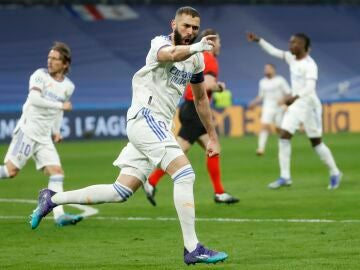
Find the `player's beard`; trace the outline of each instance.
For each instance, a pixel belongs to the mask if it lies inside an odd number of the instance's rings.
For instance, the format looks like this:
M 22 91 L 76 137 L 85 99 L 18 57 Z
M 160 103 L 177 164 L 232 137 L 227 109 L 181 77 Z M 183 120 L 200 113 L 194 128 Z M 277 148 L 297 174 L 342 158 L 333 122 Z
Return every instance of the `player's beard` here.
M 182 43 L 182 37 L 181 35 L 177 29 L 175 29 L 174 32 L 174 41 L 175 45 L 185 45 L 183 44 Z M 194 38 L 190 40 L 188 45 L 189 45 L 193 44 L 195 40 L 197 37 L 196 35 Z

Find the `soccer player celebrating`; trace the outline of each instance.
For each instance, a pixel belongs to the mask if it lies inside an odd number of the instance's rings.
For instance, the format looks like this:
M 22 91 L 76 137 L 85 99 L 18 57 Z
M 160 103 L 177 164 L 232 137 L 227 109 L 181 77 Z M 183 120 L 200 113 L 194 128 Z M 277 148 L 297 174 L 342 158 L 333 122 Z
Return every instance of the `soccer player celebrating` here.
M 185 101 L 181 104 L 179 118 L 181 123 L 181 127 L 177 137 L 177 141 L 184 152 L 187 153 L 192 145 L 196 142 L 205 150 L 210 138 L 199 117 L 196 111 L 192 89 L 191 85 L 187 85 L 184 96 Z M 225 89 L 225 83 L 217 81 L 218 75 L 218 63 L 216 57 L 219 55 L 221 46 L 220 37 L 216 31 L 212 29 L 207 29 L 201 32 L 200 38 L 209 35 L 215 35 L 213 50 L 203 52 L 204 62 L 205 63 L 204 76 L 205 87 L 210 98 L 212 93 L 218 91 Z M 236 203 L 240 200 L 225 192 L 221 179 L 220 160 L 219 154 L 214 156 L 207 156 L 207 168 L 212 182 L 215 195 L 214 200 L 218 203 Z M 150 176 L 144 185 L 144 189 L 148 199 L 152 205 L 156 206 L 155 197 L 155 187 L 165 173 L 162 169 L 156 169 Z
M 285 110 L 286 105 L 279 105 L 286 96 L 291 94 L 290 88 L 286 80 L 281 76 L 276 74 L 276 70 L 274 65 L 270 64 L 266 64 L 264 67 L 264 78 L 261 79 L 259 83 L 259 88 L 258 95 L 255 99 L 250 102 L 249 107 L 251 109 L 253 108 L 261 102 L 263 102 L 262 108 L 261 119 L 261 128 L 258 139 L 258 147 L 256 151 L 256 155 L 262 156 L 265 152 L 266 143 L 270 132 L 271 132 L 271 124 L 275 124 L 277 131 L 279 131 Z
M 42 170 L 45 174 L 50 176 L 48 186 L 49 190 L 56 192 L 63 192 L 64 173 L 60 163 L 60 159 L 53 142 L 60 142 L 62 139 L 60 132 L 60 128 L 63 116 L 63 112 L 72 110 L 72 104 L 69 100 L 74 90 L 74 85 L 69 78 L 65 76 L 70 69 L 71 59 L 71 52 L 69 48 L 66 44 L 59 42 L 55 42 L 48 55 L 47 65 L 47 69 L 41 68 L 37 70 L 31 75 L 29 83 L 29 93 L 26 101 L 23 107 L 22 115 L 13 132 L 13 137 L 4 160 L 5 164 L 0 167 L 0 178 L 2 179 L 15 177 L 26 164 L 30 158 L 34 158 L 37 170 Z M 77 215 L 65 214 L 62 206 L 54 207 L 54 215 L 55 223 L 61 226 L 75 224 L 81 220 L 83 216 Z
M 133 93 L 132 102 L 127 114 L 127 134 L 130 141 L 113 163 L 122 169 L 115 183 L 106 185 L 95 185 L 72 191 L 56 193 L 46 188 L 40 191 L 37 208 L 33 212 L 31 220 L 31 226 L 34 230 L 43 218 L 56 206 L 72 203 L 83 204 L 95 204 L 109 202 L 124 202 L 130 198 L 137 189 L 143 185 L 149 175 L 155 167 L 159 166 L 170 175 L 174 183 L 174 202 L 180 222 L 184 241 L 184 260 L 185 264 L 208 263 L 214 263 L 224 260 L 229 256 L 225 253 L 211 250 L 200 244 L 195 231 L 195 209 L 193 191 L 193 185 L 195 178 L 194 172 L 187 158 L 176 141 L 170 126 L 178 104 L 187 84 L 191 83 L 193 88 L 195 103 L 198 113 L 209 135 L 209 142 L 207 146 L 207 152 L 209 156 L 216 156 L 220 151 L 217 135 L 212 121 L 208 98 L 205 91 L 203 70 L 204 64 L 201 52 L 211 50 L 214 45 L 212 40 L 215 36 L 205 36 L 199 43 L 194 43 L 200 27 L 200 14 L 191 7 L 183 7 L 177 10 L 175 17 L 171 24 L 173 32 L 169 35 L 157 36 L 151 41 L 151 46 L 147 56 L 145 66 L 135 73 L 132 82 Z
M 327 165 L 330 175 L 330 179 L 328 189 L 335 189 L 339 186 L 342 175 L 337 166 L 330 150 L 322 141 L 322 124 L 321 115 L 322 109 L 320 101 L 316 93 L 316 84 L 318 77 L 318 68 L 316 63 L 309 53 L 311 42 L 309 37 L 303 33 L 298 33 L 291 36 L 289 44 L 289 51 L 283 51 L 276 48 L 263 39 L 252 33 L 247 33 L 247 37 L 250 42 L 256 42 L 264 51 L 273 56 L 285 60 L 289 66 L 290 71 L 292 95 L 284 99 L 284 103 L 289 106 L 284 116 L 281 126 L 279 146 L 280 177 L 275 181 L 269 184 L 269 188 L 275 189 L 292 184 L 290 173 L 291 143 L 291 139 L 296 130 L 303 124 L 306 133 L 311 142 L 312 146 L 323 162 Z

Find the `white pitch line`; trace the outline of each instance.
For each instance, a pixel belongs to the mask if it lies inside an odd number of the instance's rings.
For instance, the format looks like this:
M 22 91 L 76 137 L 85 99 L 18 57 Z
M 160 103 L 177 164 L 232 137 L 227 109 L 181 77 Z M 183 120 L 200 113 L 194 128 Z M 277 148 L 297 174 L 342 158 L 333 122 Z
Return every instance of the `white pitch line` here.
M 318 219 L 279 219 L 281 218 L 273 219 L 253 219 L 219 218 L 196 218 L 196 221 L 203 222 L 214 222 L 237 223 L 360 223 L 360 220 L 353 219 L 351 220 L 340 220 Z M 91 219 L 101 220 L 116 221 L 154 221 L 169 222 L 178 221 L 178 219 L 173 217 L 153 217 L 155 218 L 149 217 L 105 217 L 100 216 L 98 217 L 91 217 Z M 0 216 L 0 220 L 3 219 L 9 220 L 24 219 L 28 218 L 24 216 Z
M 85 205 L 73 204 L 71 204 L 67 205 L 78 209 L 83 211 L 80 215 L 84 217 L 88 217 L 94 215 L 96 215 L 99 211 L 99 210 L 93 207 Z M 0 198 L 0 202 L 13 203 L 19 203 L 36 204 L 38 200 L 20 199 L 10 198 L 6 199 L 4 198 Z M 1 219 L 11 219 L 5 216 L 3 216 L 5 217 Z
M 241 223 L 360 223 L 360 219 L 346 219 L 342 220 L 326 219 L 287 219 L 279 218 L 269 219 L 253 218 L 255 219 L 247 218 L 196 218 L 196 221 L 203 222 L 218 222 Z M 95 217 L 90 217 L 93 219 L 100 220 L 123 221 L 178 221 L 178 219 L 173 217 L 120 217 L 112 216 L 107 217 L 97 216 Z M 69 206 L 79 209 L 84 212 L 80 214 L 84 217 L 89 217 L 97 214 L 99 210 L 93 207 L 87 206 L 88 205 L 69 204 Z M 0 198 L 0 202 L 17 203 L 25 203 L 36 204 L 37 200 L 20 199 L 8 198 Z M 14 220 L 19 219 L 26 219 L 29 217 L 21 216 L 0 216 L 0 219 Z

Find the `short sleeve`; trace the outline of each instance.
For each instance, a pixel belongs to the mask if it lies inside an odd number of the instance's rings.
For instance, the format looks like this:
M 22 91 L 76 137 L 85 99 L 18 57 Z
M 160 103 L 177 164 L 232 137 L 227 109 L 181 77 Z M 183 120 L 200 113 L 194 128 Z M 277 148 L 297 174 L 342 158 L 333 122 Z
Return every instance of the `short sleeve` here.
M 45 81 L 45 77 L 46 75 L 43 69 L 38 69 L 30 76 L 29 85 L 29 90 L 33 89 L 41 91 L 44 89 Z
M 193 74 L 197 74 L 203 72 L 205 68 L 204 59 L 204 57 L 202 53 L 197 53 L 193 56 L 194 58 L 194 70 Z
M 160 49 L 166 46 L 171 46 L 172 44 L 170 38 L 167 36 L 158 36 L 151 40 L 150 58 L 152 61 L 157 62 L 157 56 Z

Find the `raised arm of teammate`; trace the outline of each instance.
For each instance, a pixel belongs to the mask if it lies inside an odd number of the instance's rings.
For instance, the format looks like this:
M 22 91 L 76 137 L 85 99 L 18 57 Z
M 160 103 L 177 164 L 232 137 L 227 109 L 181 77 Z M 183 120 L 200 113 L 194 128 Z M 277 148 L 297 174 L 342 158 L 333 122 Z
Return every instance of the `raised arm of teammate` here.
M 285 51 L 279 49 L 275 47 L 274 46 L 255 34 L 251 32 L 248 32 L 247 34 L 247 38 L 249 42 L 257 42 L 259 45 L 265 52 L 274 57 L 279 58 L 283 60 L 285 60 Z

